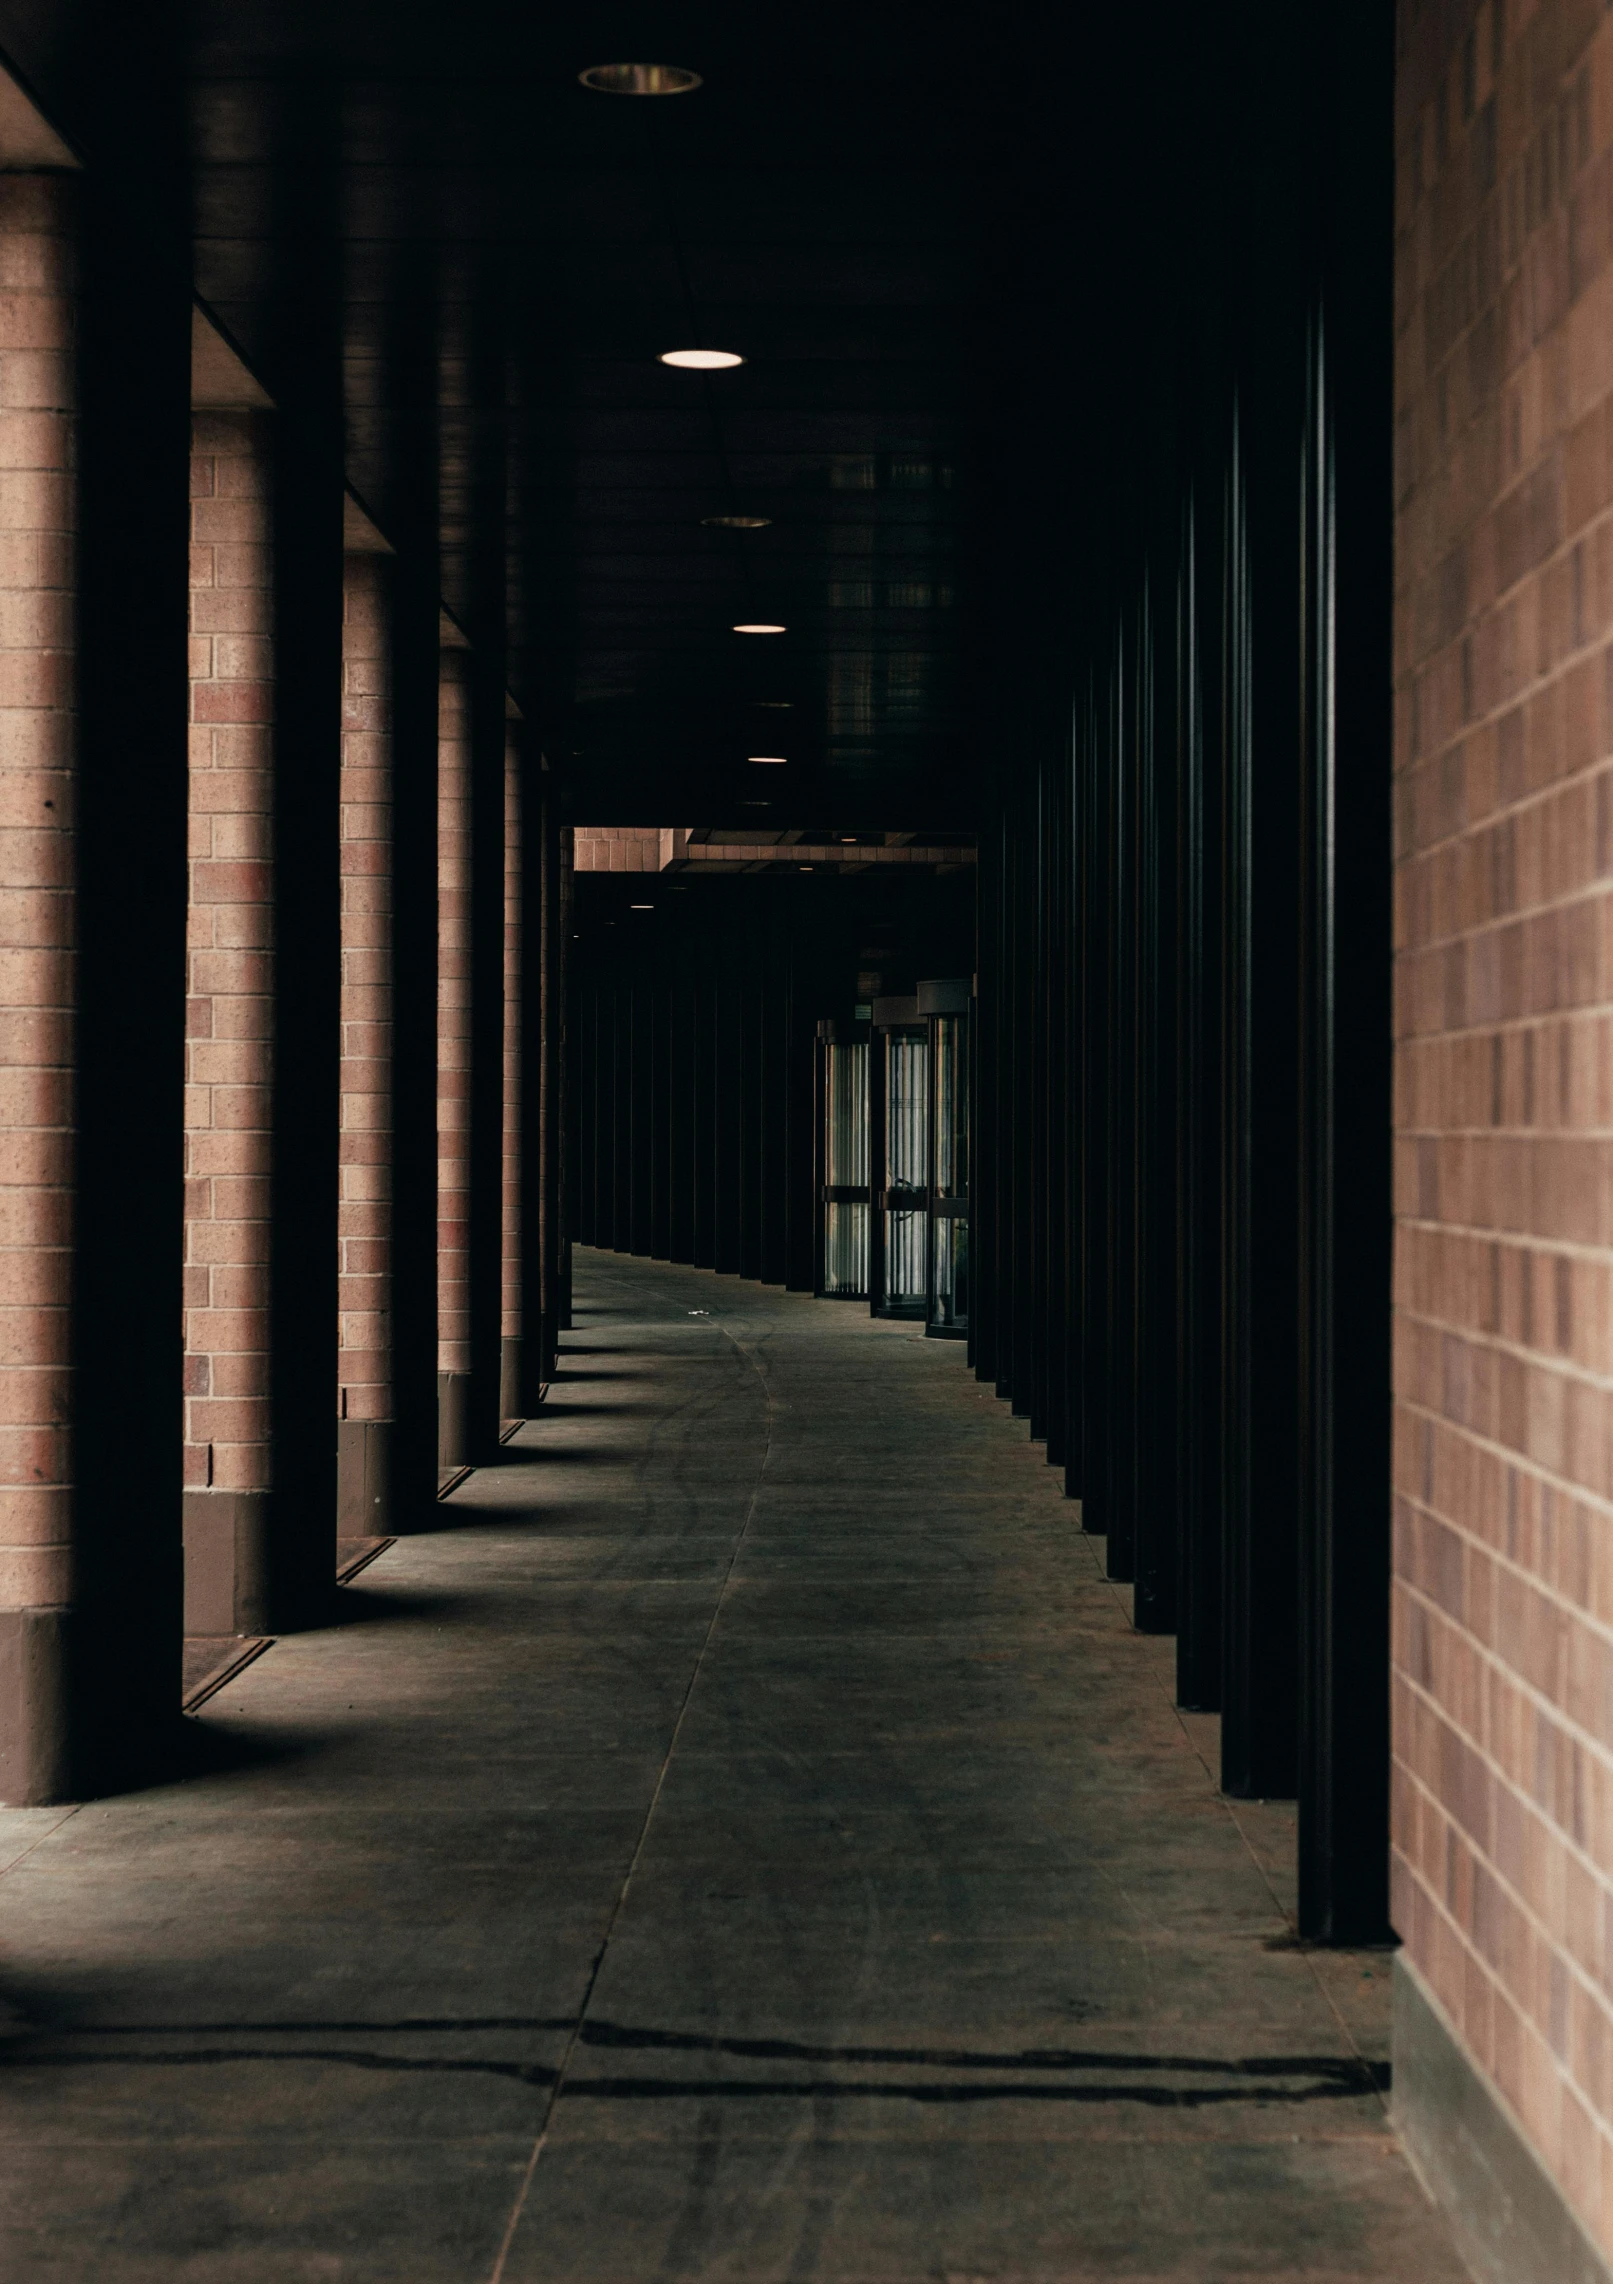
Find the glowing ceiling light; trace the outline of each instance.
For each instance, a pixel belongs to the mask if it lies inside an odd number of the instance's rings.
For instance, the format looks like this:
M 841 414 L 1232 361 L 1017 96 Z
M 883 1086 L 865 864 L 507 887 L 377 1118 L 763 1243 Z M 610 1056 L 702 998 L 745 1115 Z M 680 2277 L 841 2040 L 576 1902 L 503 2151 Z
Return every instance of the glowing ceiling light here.
M 757 530 L 770 527 L 772 519 L 766 517 L 736 514 L 732 515 L 713 515 L 701 519 L 703 527 L 736 530 Z
M 748 761 L 753 765 L 780 766 L 787 765 L 787 757 L 777 756 L 747 756 Z
M 697 348 L 685 348 L 660 353 L 659 361 L 666 365 L 680 369 L 704 372 L 729 369 L 742 365 L 745 361 L 739 353 L 725 350 Z
M 700 74 L 682 67 L 658 64 L 624 63 L 589 67 L 578 74 L 581 84 L 595 91 L 621 95 L 656 96 L 674 95 L 694 90 L 703 84 Z
M 646 903 L 636 903 L 630 905 L 630 909 L 636 911 L 648 911 L 653 909 L 653 905 Z
M 782 634 L 786 629 L 782 624 L 761 622 L 745 622 L 735 624 L 732 629 L 736 634 L 751 635 L 769 635 Z

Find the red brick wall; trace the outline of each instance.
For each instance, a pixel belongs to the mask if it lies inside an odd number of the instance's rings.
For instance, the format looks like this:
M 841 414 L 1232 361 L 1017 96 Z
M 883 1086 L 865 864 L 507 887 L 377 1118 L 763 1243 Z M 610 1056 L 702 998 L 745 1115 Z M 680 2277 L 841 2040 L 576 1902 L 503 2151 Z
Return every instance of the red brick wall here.
M 441 653 L 438 795 L 439 802 L 438 1249 L 439 1371 L 462 1373 L 470 1370 L 468 1277 L 471 1014 L 470 875 L 470 718 L 466 652 L 447 648 Z
M 391 1159 L 391 1093 L 392 764 L 390 710 L 390 563 L 378 554 L 352 554 L 345 561 L 341 770 L 341 1097 L 338 1324 L 339 1414 L 349 1419 L 386 1420 L 392 1412 L 389 1231 Z
M 272 877 L 273 659 L 267 415 L 207 411 L 194 416 L 191 473 L 190 779 L 185 1240 L 185 1481 L 187 1488 L 269 1489 L 267 1281 L 272 1057 Z
M 71 1593 L 71 1457 L 68 1443 L 74 1007 L 73 425 L 73 183 L 59 176 L 0 175 L 0 1011 L 0 1609 L 59 1606 Z
M 1613 1091 L 1613 18 L 1588 0 L 1402 6 L 1398 102 L 1396 604 L 1397 1125 L 1394 1913 L 1410 1958 L 1599 2243 L 1613 2252 Z

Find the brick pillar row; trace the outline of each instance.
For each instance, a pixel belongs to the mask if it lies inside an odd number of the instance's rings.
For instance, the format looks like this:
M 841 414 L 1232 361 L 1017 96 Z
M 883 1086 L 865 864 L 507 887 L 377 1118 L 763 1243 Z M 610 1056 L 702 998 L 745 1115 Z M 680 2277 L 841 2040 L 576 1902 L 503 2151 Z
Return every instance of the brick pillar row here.
M 471 687 L 467 652 L 447 647 L 441 652 L 438 733 L 438 1310 L 439 1466 L 452 1469 L 470 1459 L 468 1413 L 471 1358 L 470 1288 L 471 998 Z
M 359 1527 L 386 1527 L 386 1434 L 429 1357 L 428 1184 L 394 1227 L 404 1127 L 425 1128 L 392 1022 L 440 963 L 438 1274 L 445 1452 L 472 1351 L 469 1300 L 471 678 L 463 651 L 406 673 L 392 615 L 423 632 L 425 608 L 385 559 L 350 558 L 339 595 L 340 532 L 322 472 L 283 456 L 273 411 L 186 408 L 189 305 L 130 254 L 119 213 L 69 176 L 0 176 L 0 1389 L 0 1801 L 44 1800 L 159 1765 L 179 1692 L 178 1636 L 317 1623 L 338 1520 L 337 1452 L 360 1430 Z M 502 976 L 481 984 L 481 1021 L 502 1032 L 504 1129 L 505 1278 L 483 1331 L 519 1338 L 515 1175 L 521 1143 L 519 782 L 513 750 L 503 757 Z M 334 1332 L 341 1420 L 309 1416 L 307 1363 L 327 1376 Z M 420 795 L 396 801 L 391 756 L 405 717 Z M 392 1327 L 402 1244 L 409 1250 L 409 1335 L 399 1347 Z M 442 850 L 434 916 L 427 909 L 434 838 Z M 440 763 L 434 835 L 428 755 Z M 418 1454 L 409 1490 L 428 1513 Z

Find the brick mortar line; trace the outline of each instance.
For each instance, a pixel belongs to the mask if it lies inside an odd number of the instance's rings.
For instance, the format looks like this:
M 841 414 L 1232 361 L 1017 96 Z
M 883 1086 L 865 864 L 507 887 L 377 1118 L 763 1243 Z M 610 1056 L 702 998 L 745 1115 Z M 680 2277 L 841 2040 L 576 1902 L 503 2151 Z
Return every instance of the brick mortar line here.
M 1613 1014 L 1613 989 L 1607 996 L 1524 1014 L 1500 1016 L 1485 1022 L 1474 1022 L 1437 1030 L 1390 1031 L 1390 1047 L 1395 1057 L 1433 1045 L 1468 1042 L 1541 1030 L 1550 1025 L 1605 1018 Z M 1610 1133 L 1609 1128 L 1500 1129 L 1532 1136 L 1542 1133 L 1553 1134 Z M 1400 1132 L 1423 1132 L 1438 1136 L 1450 1130 L 1442 1128 L 1396 1129 Z M 1458 1130 L 1485 1133 L 1496 1129 L 1477 1128 Z
M 1482 1665 L 1506 1680 L 1523 1701 L 1551 1716 L 1551 1725 L 1569 1741 L 1594 1754 L 1608 1768 L 1613 1771 L 1613 1752 L 1605 1742 L 1594 1738 L 1560 1705 L 1543 1695 L 1530 1680 L 1515 1667 L 1503 1663 L 1472 1629 L 1455 1621 L 1425 1591 L 1401 1574 L 1396 1582 L 1408 1598 L 1472 1645 Z M 1505 1784 L 1514 1797 L 1533 1803 L 1533 1795 L 1509 1773 L 1442 1702 L 1402 1666 L 1394 1665 L 1392 1671 L 1416 1697 L 1433 1710 Z M 1556 1834 L 1603 1890 L 1613 1891 L 1613 1870 L 1600 1866 L 1566 1828 L 1534 1805 L 1539 1821 Z M 1613 1995 L 1605 2000 L 1613 2010 Z M 1447 1804 L 1442 1812 L 1451 1815 Z
M 1481 605 L 1480 615 L 1465 620 L 1459 633 L 1445 638 L 1416 659 L 1406 661 L 1391 683 L 1395 695 L 1409 694 L 1413 685 L 1446 659 L 1459 656 L 1462 645 L 1477 638 L 1534 583 L 1543 583 L 1549 573 L 1571 560 L 1575 551 L 1613 524 L 1612 501 Z M 1396 780 L 1439 759 L 1476 728 L 1493 723 L 1557 681 L 1574 666 L 1592 663 L 1608 649 L 1605 628 L 1602 636 L 1566 650 L 1550 668 L 1533 673 L 1505 703 L 1477 716 L 1460 736 L 1413 758 L 1391 774 Z M 1453 530 L 1441 555 L 1394 593 L 1391 603 L 1410 608 L 1416 586 L 1427 582 L 1456 548 L 1472 543 L 1488 519 L 1560 449 L 1572 429 L 1558 429 L 1551 440 L 1503 490 L 1492 496 L 1482 514 L 1472 523 Z M 1593 415 L 1605 398 L 1588 408 L 1582 419 Z M 1409 512 L 1404 506 L 1396 511 L 1397 523 Z M 1613 256 L 1606 268 L 1613 270 Z
M 1397 1318 L 1403 1323 L 1427 1326 L 1445 1335 L 1457 1335 L 1473 1348 L 1487 1354 L 1505 1355 L 1603 1396 L 1613 1395 L 1613 1377 L 1599 1375 L 1556 1354 L 1517 1345 L 1502 1336 L 1490 1335 L 1427 1316 L 1404 1304 L 1391 1304 L 1391 1324 Z M 1613 1515 L 1613 1497 L 1587 1489 L 1584 1495 L 1603 1504 Z M 1450 1420 L 1447 1414 L 1431 1414 L 1454 1426 L 1464 1424 Z M 1405 1399 L 1409 1408 L 1425 1411 L 1430 1408 Z
M 1558 1612 L 1577 1619 L 1607 1647 L 1613 1650 L 1613 1628 L 1542 1576 L 1496 1548 L 1473 1529 L 1440 1512 L 1418 1495 L 1402 1491 L 1395 1494 L 1411 1507 L 1483 1550 L 1499 1567 L 1534 1587 Z M 1517 1680 L 1519 1687 L 1551 1711 L 1559 1723 L 1591 1738 L 1562 1706 L 1543 1696 L 1516 1668 L 1505 1666 L 1500 1669 Z M 1393 1581 L 1433 1609 L 1443 1607 L 1404 1573 L 1396 1573 Z M 1613 1762 L 1613 1742 L 1592 1739 L 1596 1750 Z M 1496 1659 L 1470 1625 L 1462 1628 L 1494 1663 Z
M 1553 1238 L 1463 1222 L 1448 1222 L 1404 1214 L 1395 1216 L 1395 1230 L 1442 1236 L 1455 1236 L 1465 1243 L 1508 1246 L 1520 1251 L 1529 1250 L 1558 1254 L 1592 1265 L 1613 1265 L 1613 1239 L 1607 1245 L 1593 1245 L 1583 1240 Z M 1599 1130 L 1583 1138 L 1600 1142 L 1613 1139 L 1613 1135 Z M 1396 1312 L 1413 1316 L 1418 1313 L 1407 1303 L 1395 1303 Z M 1451 1130 L 1456 1138 L 1471 1139 L 1470 1130 Z
M 1490 1439 L 1396 1395 L 1394 1405 L 1411 1417 L 1431 1421 L 1464 1437 L 1470 1445 L 1505 1459 L 1507 1464 L 1519 1465 L 1539 1482 L 1607 1513 L 1611 1503 L 1603 1496 L 1565 1483 L 1537 1464 L 1521 1460 Z M 1496 1559 L 1518 1575 L 1539 1582 L 1552 1599 L 1606 1636 L 1613 1649 L 1613 1622 L 1601 1620 L 1581 1605 L 1566 1598 L 1558 1587 L 1546 1587 L 1538 1574 L 1527 1570 L 1513 1558 L 1493 1548 L 1476 1531 L 1433 1508 L 1423 1496 L 1390 1483 L 1391 1493 L 1490 1550 Z
M 1463 945 L 1472 944 L 1538 918 L 1576 909 L 1597 899 L 1613 896 L 1613 872 L 1599 875 L 1578 887 L 1567 889 L 1554 901 L 1532 903 L 1473 922 L 1469 926 L 1409 943 L 1392 944 L 1392 958 L 1395 966 Z M 1608 769 L 1613 760 L 1613 754 L 1597 766 L 1599 771 Z

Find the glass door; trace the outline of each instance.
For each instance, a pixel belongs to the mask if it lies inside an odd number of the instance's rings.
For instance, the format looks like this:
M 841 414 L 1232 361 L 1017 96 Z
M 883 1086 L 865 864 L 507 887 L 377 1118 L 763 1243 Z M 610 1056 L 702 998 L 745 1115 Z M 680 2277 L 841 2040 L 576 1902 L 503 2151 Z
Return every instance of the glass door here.
M 973 1004 L 972 978 L 926 980 L 918 985 L 916 1005 L 929 1024 L 931 1098 L 928 1191 L 926 1330 L 934 1337 L 966 1338 L 969 1313 L 969 1208 L 971 1097 L 970 1047 Z
M 822 1177 L 821 1186 L 821 1232 L 818 1292 L 822 1296 L 867 1299 L 869 1292 L 870 1148 L 869 1089 L 870 1044 L 866 1027 L 826 1022 L 819 1025 Z
M 888 1027 L 884 1034 L 884 1152 L 881 1314 L 923 1316 L 926 1307 L 928 1175 L 930 1115 L 930 1047 L 927 1027 L 916 1024 Z

